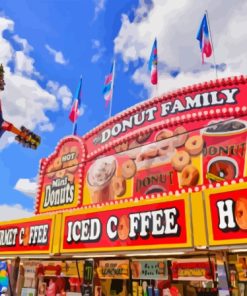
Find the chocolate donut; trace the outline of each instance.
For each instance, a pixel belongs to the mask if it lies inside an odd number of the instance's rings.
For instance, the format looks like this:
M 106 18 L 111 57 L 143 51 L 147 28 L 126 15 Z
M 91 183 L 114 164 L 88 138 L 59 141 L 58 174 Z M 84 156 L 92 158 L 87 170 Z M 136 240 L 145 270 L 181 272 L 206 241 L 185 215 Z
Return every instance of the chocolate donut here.
M 218 160 L 210 164 L 208 171 L 208 178 L 212 181 L 229 181 L 235 178 L 236 178 L 236 169 L 234 165 L 231 161 L 225 160 Z

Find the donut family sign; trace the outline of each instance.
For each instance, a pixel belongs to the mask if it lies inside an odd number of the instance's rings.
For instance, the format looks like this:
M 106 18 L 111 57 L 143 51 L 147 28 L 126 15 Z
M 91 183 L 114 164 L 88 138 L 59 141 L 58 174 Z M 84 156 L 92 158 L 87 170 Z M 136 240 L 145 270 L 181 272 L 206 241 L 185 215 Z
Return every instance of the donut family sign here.
M 54 219 L 56 218 L 52 217 L 45 216 L 43 217 L 37 217 L 30 219 L 26 219 L 19 221 L 8 222 L 0 224 L 0 253 L 16 254 L 35 253 L 49 253 L 51 249 L 51 239 L 53 235 Z
M 246 243 L 247 235 L 247 189 L 243 189 L 235 190 L 231 189 L 231 190 L 223 192 L 218 190 L 220 192 L 210 193 L 207 194 L 207 203 L 209 214 L 209 219 L 212 221 L 209 225 L 211 229 L 210 236 L 210 244 L 214 245 L 221 244 L 224 242 L 227 244 L 238 243 Z
M 36 213 L 45 213 L 80 208 L 85 206 L 98 204 L 103 206 L 113 202 L 119 202 L 124 199 L 138 198 L 155 196 L 156 197 L 201 190 L 219 183 L 221 185 L 242 179 L 247 182 L 247 151 L 246 147 L 247 129 L 247 78 L 242 76 L 212 81 L 182 89 L 141 103 L 109 119 L 82 137 L 71 136 L 63 139 L 58 145 L 53 154 L 41 162 L 40 175 L 36 206 Z
M 179 198 L 164 202 L 154 203 L 146 202 L 142 205 L 119 209 L 114 209 L 106 211 L 101 211 L 86 213 L 63 214 L 63 220 L 64 228 L 62 234 L 63 240 L 62 252 L 78 251 L 85 249 L 88 251 L 118 249 L 136 249 L 147 248 L 148 244 L 154 248 L 168 248 L 174 246 L 187 246 L 191 244 L 189 215 L 185 216 L 188 209 L 188 200 Z

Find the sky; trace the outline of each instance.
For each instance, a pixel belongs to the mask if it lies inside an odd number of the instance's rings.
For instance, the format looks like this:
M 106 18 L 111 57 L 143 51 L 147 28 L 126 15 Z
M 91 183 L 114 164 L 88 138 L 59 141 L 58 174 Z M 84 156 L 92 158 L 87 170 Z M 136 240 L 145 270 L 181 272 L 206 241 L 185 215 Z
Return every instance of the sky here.
M 72 133 L 72 123 L 67 119 L 81 74 L 83 95 L 78 124 L 78 134 L 83 135 L 109 118 L 109 109 L 105 108 L 105 103 L 102 92 L 105 77 L 109 72 L 113 59 L 117 60 L 112 108 L 112 116 L 134 105 L 153 97 L 181 87 L 190 85 L 216 78 L 215 65 L 220 78 L 243 74 L 247 72 L 247 60 L 246 56 L 247 38 L 245 30 L 247 23 L 247 1 L 243 0 L 128 0 L 0 0 L 0 61 L 5 69 L 5 90 L 0 93 L 4 118 L 19 127 L 24 125 L 41 136 L 42 142 L 37 150 L 30 150 L 17 144 L 10 133 L 5 133 L 0 140 L 0 221 L 33 216 L 40 159 L 47 157 L 53 152 L 59 140 Z M 215 54 L 202 65 L 198 41 L 196 35 L 205 10 L 207 10 Z M 158 42 L 158 62 L 159 82 L 157 88 L 152 86 L 147 64 L 155 37 Z

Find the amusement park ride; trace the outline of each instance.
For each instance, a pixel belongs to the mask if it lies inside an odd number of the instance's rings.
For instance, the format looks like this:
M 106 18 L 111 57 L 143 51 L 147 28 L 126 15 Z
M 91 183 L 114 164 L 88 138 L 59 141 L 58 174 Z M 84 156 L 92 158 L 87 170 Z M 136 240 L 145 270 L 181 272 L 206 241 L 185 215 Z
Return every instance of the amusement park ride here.
M 13 124 L 4 120 L 3 117 L 1 105 L 1 99 L 0 102 L 0 138 L 4 132 L 7 131 L 12 133 L 16 135 L 15 140 L 27 148 L 38 149 L 36 148 L 40 145 L 41 139 L 40 137 L 23 126 L 19 129 Z M 5 83 L 4 78 L 4 70 L 2 65 L 0 65 L 0 91 L 4 90 Z

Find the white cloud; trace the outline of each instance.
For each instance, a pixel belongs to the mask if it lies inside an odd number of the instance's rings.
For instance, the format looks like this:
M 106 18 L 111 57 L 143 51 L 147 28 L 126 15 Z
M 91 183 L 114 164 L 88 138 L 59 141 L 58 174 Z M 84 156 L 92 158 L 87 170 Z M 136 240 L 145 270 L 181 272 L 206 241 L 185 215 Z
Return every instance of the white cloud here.
M 217 64 L 221 64 L 225 63 L 226 67 L 219 73 L 219 77 L 223 77 L 246 73 L 247 65 L 246 53 L 247 41 L 247 36 L 243 29 L 247 24 L 246 13 L 247 15 L 247 2 L 243 0 L 238 1 L 238 5 L 232 1 L 218 0 L 220 1 L 209 0 L 205 1 L 189 0 L 174 1 L 154 0 L 152 5 L 148 4 L 143 0 L 140 0 L 138 9 L 136 9 L 134 19 L 131 21 L 127 15 L 122 15 L 122 24 L 118 35 L 115 40 L 115 53 L 121 54 L 127 70 L 130 63 L 134 63 L 138 61 L 143 61 L 143 66 L 136 69 L 132 77 L 135 83 L 142 84 L 148 91 L 151 96 L 153 93 L 153 89 L 149 81 L 149 75 L 147 67 L 152 45 L 155 37 L 157 37 L 158 43 L 159 77 L 159 93 L 183 86 L 211 79 L 215 79 L 215 72 L 210 66 L 201 64 L 201 55 L 196 37 L 197 32 L 205 10 L 208 10 L 211 30 L 213 35 L 214 49 Z M 174 70 L 178 70 L 181 73 L 174 78 L 169 74 Z M 208 62 L 213 63 L 212 57 Z
M 68 60 L 65 60 L 65 59 L 62 52 L 61 51 L 57 51 L 49 46 L 50 45 L 46 44 L 45 47 L 48 51 L 54 58 L 55 62 L 63 65 L 68 64 Z
M 106 50 L 101 44 L 99 40 L 93 39 L 92 42 L 92 49 L 97 52 L 92 56 L 91 61 L 92 63 L 96 63 L 102 56 Z
M 4 204 L 0 204 L 0 220 L 3 221 L 7 221 L 11 220 L 24 218 L 33 216 L 34 215 L 33 212 L 28 210 L 24 208 L 19 204 L 9 205 Z
M 96 19 L 101 11 L 105 9 L 105 2 L 107 1 L 103 0 L 95 0 L 95 14 L 94 19 Z
M 66 108 L 71 104 L 72 94 L 66 85 L 60 85 L 56 82 L 52 82 L 58 86 L 55 92 L 48 87 L 46 89 L 42 88 L 36 80 L 42 78 L 35 68 L 35 61 L 30 55 L 33 51 L 32 47 L 26 39 L 22 38 L 14 33 L 14 22 L 6 17 L 0 17 L 0 61 L 3 65 L 5 70 L 5 90 L 1 94 L 2 106 L 4 117 L 7 121 L 13 122 L 18 127 L 23 125 L 32 130 L 37 128 L 41 131 L 50 131 L 54 130 L 54 125 L 46 115 L 46 111 L 58 111 L 60 107 L 59 103 L 61 100 L 63 108 Z M 14 137 L 11 134 L 6 132 L 1 138 L 0 145 L 0 150 L 2 149 L 14 141 Z M 4 32 L 6 31 L 10 32 L 10 39 L 8 40 L 4 38 Z M 16 42 L 19 46 L 18 50 L 15 50 L 11 42 Z M 13 66 L 11 69 L 9 65 Z
M 23 193 L 24 194 L 33 198 L 35 198 L 36 195 L 37 183 L 35 180 L 31 180 L 26 178 L 22 178 L 18 180 L 14 188 L 14 189 Z
M 47 89 L 57 97 L 62 103 L 62 107 L 65 109 L 66 109 L 71 105 L 72 99 L 72 94 L 68 87 L 65 85 L 60 86 L 58 82 L 52 81 L 48 81 L 47 85 Z

